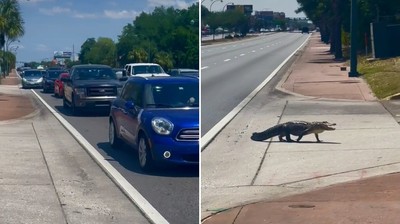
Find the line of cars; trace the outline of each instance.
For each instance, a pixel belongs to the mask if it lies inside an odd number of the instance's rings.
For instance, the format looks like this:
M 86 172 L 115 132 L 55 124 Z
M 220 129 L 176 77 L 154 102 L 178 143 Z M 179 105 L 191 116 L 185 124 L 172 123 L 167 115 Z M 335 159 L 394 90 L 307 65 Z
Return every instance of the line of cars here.
M 161 66 L 154 64 L 133 64 L 127 64 L 119 77 L 111 67 L 104 65 L 75 65 L 69 71 L 52 69 L 44 70 L 31 69 L 23 72 L 23 88 L 34 87 L 40 88 L 40 82 L 44 92 L 54 92 L 55 96 L 62 97 L 63 101 L 63 106 L 71 111 L 73 115 L 77 115 L 84 110 L 95 110 L 106 107 L 109 111 L 109 142 L 112 148 L 120 148 L 124 143 L 137 150 L 138 162 L 143 171 L 150 171 L 159 163 L 184 164 L 198 165 L 199 161 L 199 80 L 198 75 L 182 75 L 176 74 L 172 76 L 164 72 Z M 29 73 L 34 73 L 36 78 L 30 78 Z

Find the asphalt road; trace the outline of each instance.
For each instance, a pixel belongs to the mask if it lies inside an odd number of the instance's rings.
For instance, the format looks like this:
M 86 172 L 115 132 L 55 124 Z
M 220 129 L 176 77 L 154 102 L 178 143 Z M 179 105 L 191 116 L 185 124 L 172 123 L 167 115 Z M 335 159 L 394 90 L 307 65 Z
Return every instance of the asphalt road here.
M 289 56 L 307 39 L 307 36 L 300 33 L 282 33 L 269 34 L 258 37 L 236 42 L 203 46 L 201 49 L 201 58 L 202 62 L 201 73 L 201 132 L 202 136 L 207 133 L 210 129 L 222 119 L 244 99 L 262 82 Z
M 69 110 L 65 110 L 62 105 L 62 99 L 55 98 L 53 94 L 44 93 L 39 88 L 36 92 L 53 108 L 57 111 L 97 149 L 130 183 L 169 223 L 198 223 L 199 217 L 199 171 L 198 167 L 161 166 L 160 169 L 149 174 L 141 171 L 137 161 L 136 151 L 126 146 L 120 150 L 115 150 L 111 148 L 108 142 L 108 112 L 104 111 L 96 113 L 84 113 L 79 116 L 72 116 Z

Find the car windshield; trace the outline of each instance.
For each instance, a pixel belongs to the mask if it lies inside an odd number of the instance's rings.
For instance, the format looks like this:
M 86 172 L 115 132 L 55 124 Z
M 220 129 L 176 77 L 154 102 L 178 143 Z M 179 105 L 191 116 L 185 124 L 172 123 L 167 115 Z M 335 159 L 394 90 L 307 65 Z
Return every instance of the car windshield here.
M 148 107 L 169 108 L 190 107 L 199 107 L 199 85 L 196 83 L 164 83 L 162 84 L 155 84 L 146 86 L 145 91 L 145 105 Z
M 159 66 L 155 65 L 141 65 L 139 66 L 134 66 L 133 69 L 133 74 L 135 75 L 140 74 L 144 74 L 148 73 L 157 74 L 164 73 L 163 69 Z
M 48 71 L 48 76 L 46 77 L 51 78 L 55 79 L 58 78 L 61 73 L 66 72 L 61 70 L 59 71 L 55 70 L 53 71 Z
M 112 70 L 111 68 L 78 68 L 74 70 L 73 76 L 75 80 L 82 80 L 103 79 L 107 80 L 116 79 L 116 75 Z
M 24 78 L 38 78 L 43 76 L 43 75 L 42 71 L 25 71 L 24 74 Z

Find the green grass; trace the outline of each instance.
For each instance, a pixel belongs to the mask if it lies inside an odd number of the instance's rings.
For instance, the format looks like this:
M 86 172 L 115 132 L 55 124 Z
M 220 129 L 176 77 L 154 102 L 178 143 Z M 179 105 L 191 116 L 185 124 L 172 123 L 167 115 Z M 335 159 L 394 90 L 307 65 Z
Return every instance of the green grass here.
M 400 56 L 395 58 L 369 61 L 365 58 L 359 58 L 358 67 L 358 72 L 363 75 L 376 97 L 380 99 L 384 99 L 394 95 L 400 93 Z

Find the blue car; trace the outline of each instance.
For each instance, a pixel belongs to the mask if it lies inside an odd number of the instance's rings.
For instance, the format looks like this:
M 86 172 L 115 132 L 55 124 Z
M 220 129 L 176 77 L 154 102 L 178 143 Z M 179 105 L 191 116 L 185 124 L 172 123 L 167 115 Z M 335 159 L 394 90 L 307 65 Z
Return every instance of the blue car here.
M 191 164 L 198 165 L 199 161 L 199 79 L 196 77 L 184 76 L 180 77 L 158 76 L 138 76 L 128 78 L 122 89 L 121 94 L 112 102 L 109 119 L 109 142 L 113 148 L 119 148 L 123 142 L 137 149 L 140 167 L 145 171 L 149 171 L 158 163 L 163 162 L 175 164 Z

